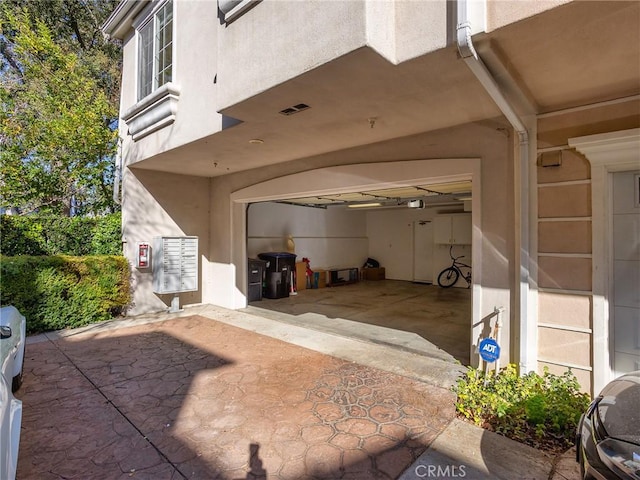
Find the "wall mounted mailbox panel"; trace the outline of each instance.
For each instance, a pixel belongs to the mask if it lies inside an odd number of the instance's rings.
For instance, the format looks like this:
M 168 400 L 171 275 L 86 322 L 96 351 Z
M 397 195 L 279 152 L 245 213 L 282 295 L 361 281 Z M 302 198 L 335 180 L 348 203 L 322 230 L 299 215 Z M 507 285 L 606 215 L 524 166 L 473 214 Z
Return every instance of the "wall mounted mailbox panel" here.
M 198 237 L 187 236 L 189 237 L 155 237 L 153 246 L 154 260 L 152 264 L 153 280 L 153 289 L 155 293 L 162 294 L 189 292 L 198 290 Z

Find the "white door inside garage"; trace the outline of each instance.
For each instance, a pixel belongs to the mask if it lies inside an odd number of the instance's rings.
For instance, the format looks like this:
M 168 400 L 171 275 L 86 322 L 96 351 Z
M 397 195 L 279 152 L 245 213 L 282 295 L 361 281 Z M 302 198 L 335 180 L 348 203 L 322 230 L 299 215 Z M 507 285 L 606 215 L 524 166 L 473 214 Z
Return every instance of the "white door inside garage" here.
M 614 289 L 611 315 L 613 338 L 613 367 L 616 376 L 626 372 L 640 370 L 640 171 L 613 173 L 613 279 Z
M 434 247 L 433 230 L 433 221 L 420 220 L 414 222 L 414 250 L 413 261 L 414 265 L 413 274 L 413 282 L 433 283 L 433 251 Z

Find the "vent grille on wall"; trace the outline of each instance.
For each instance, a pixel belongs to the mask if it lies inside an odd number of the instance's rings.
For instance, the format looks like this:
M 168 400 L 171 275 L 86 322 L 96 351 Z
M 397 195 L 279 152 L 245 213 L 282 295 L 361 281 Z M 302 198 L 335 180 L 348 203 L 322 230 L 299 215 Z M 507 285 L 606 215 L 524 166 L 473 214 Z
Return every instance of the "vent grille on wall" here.
M 305 110 L 310 108 L 310 106 L 306 104 L 302 103 L 290 107 L 282 110 L 279 113 L 283 115 L 291 115 Z

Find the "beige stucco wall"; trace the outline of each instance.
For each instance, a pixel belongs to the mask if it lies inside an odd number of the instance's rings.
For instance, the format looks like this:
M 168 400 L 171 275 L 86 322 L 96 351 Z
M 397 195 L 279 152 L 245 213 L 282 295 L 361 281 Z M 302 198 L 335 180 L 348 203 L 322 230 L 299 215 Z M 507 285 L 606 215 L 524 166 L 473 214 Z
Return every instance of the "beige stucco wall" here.
M 591 208 L 590 184 L 588 183 L 574 184 L 545 185 L 539 187 L 538 196 L 539 201 L 538 206 L 540 218 L 586 217 L 590 216 Z
M 313 0 L 309 1 L 263 0 L 241 15 L 243 16 L 219 27 L 219 73 L 221 85 L 218 109 L 229 107 L 310 70 L 364 46 L 369 46 L 390 62 L 396 64 L 444 48 L 455 41 L 451 34 L 456 22 L 457 3 L 444 0 L 430 1 Z M 491 31 L 564 4 L 568 0 L 526 1 L 489 1 L 485 3 L 469 1 L 469 14 L 473 33 Z M 289 55 L 291 45 L 304 45 L 304 49 L 295 49 L 295 55 Z
M 130 164 L 151 157 L 223 131 L 223 117 L 219 112 L 328 63 L 365 47 L 370 48 L 391 64 L 401 63 L 437 51 L 449 57 L 446 47 L 453 47 L 452 29 L 455 25 L 455 2 L 439 1 L 406 1 L 384 2 L 366 0 L 322 1 L 282 1 L 267 0 L 257 3 L 239 18 L 227 24 L 218 17 L 217 1 L 181 0 L 175 3 L 174 83 L 180 91 L 175 122 L 133 143 L 128 135 L 126 122 L 121 123 L 121 135 L 125 140 L 126 156 Z M 495 27 L 524 18 L 552 7 L 561 2 L 502 2 L 486 15 Z M 136 104 L 136 42 L 132 30 L 124 39 L 124 55 L 121 112 Z M 483 2 L 471 2 L 472 27 L 478 28 L 484 24 L 484 9 L 476 8 Z M 305 46 L 291 55 L 291 45 Z M 291 105 L 288 98 L 280 107 L 284 108 Z
M 366 1 L 366 28 L 367 44 L 382 55 L 392 63 L 399 63 L 436 50 L 443 48 L 447 45 L 447 2 L 443 1 L 418 2 L 412 1 L 380 2 L 374 1 Z
M 537 170 L 538 192 L 538 286 L 541 290 L 538 297 L 538 366 L 540 374 L 545 365 L 554 373 L 561 373 L 570 367 L 578 377 L 584 391 L 591 391 L 592 354 L 591 306 L 592 272 L 591 249 L 591 192 L 589 164 L 584 157 L 572 150 L 566 150 L 562 152 L 561 166 L 540 166 L 543 160 L 540 156 Z M 545 122 L 543 118 L 539 123 L 540 131 L 545 132 Z
M 243 15 L 242 21 L 220 24 L 215 1 L 176 1 L 175 84 L 181 89 L 175 123 L 133 143 L 127 134 L 127 124 L 121 124 L 124 157 L 129 168 L 139 161 L 169 150 L 172 161 L 181 162 L 177 147 L 222 131 L 222 116 L 216 112 L 366 45 L 394 64 L 442 48 L 448 43 L 446 23 L 451 21 L 452 2 L 371 2 L 367 1 L 309 2 L 262 1 Z M 489 121 L 382 142 L 209 179 L 125 169 L 123 214 L 126 255 L 132 260 L 135 241 L 149 241 L 156 235 L 199 235 L 201 253 L 201 291 L 183 297 L 183 303 L 209 302 L 235 308 L 243 303 L 246 219 L 229 198 L 237 190 L 279 177 L 329 166 L 420 159 L 481 158 L 481 219 L 475 234 L 481 239 L 476 268 L 480 282 L 474 290 L 474 307 L 481 316 L 490 313 L 495 306 L 506 306 L 509 321 L 504 333 L 513 346 L 516 336 L 513 328 L 515 299 L 514 228 L 516 224 L 513 161 L 514 140 L 505 121 Z M 534 227 L 538 248 L 533 254 L 537 266 L 539 366 L 553 365 L 557 370 L 572 366 L 582 379 L 590 379 L 593 334 L 590 315 L 593 268 L 590 256 L 591 186 L 589 162 L 570 148 L 564 152 L 561 167 L 538 167 Z M 639 126 L 638 102 L 624 102 L 593 109 L 574 110 L 562 114 L 540 116 L 537 127 L 537 146 L 540 152 L 565 147 L 569 138 Z M 560 1 L 536 2 L 487 2 L 487 21 L 491 30 L 564 3 Z M 136 104 L 136 47 L 133 35 L 125 37 L 121 111 Z M 149 272 L 134 271 L 135 313 L 162 308 L 168 303 L 151 292 Z M 296 40 L 305 42 L 306 48 L 291 56 L 283 55 Z M 558 311 L 569 311 L 567 304 L 576 307 L 571 315 L 558 315 Z M 509 346 L 510 360 L 515 361 L 514 349 Z M 216 155 L 204 149 L 205 159 Z
M 592 299 L 590 295 L 585 295 L 578 293 L 554 292 L 548 291 L 546 292 L 540 292 L 538 296 L 539 307 L 541 314 L 540 319 L 541 323 L 560 327 L 564 326 L 574 328 L 585 332 L 592 328 L 591 314 L 592 312 Z
M 537 127 L 537 148 L 544 149 L 566 146 L 569 138 L 619 131 L 637 127 L 640 123 L 640 101 L 633 101 L 615 102 L 594 108 L 589 108 L 572 110 L 556 115 L 547 115 L 541 117 Z M 564 155 L 582 157 L 583 167 L 557 169 L 559 170 L 549 169 L 547 174 L 544 169 L 538 171 L 541 183 L 553 180 L 557 181 L 583 178 L 587 178 L 590 167 L 588 162 L 582 155 L 570 149 L 563 152 L 563 165 L 567 167 Z M 571 178 L 566 177 L 571 169 Z M 546 179 L 545 175 L 549 176 L 550 180 Z
M 140 242 L 153 243 L 153 238 L 160 236 L 189 236 L 194 235 L 199 238 L 200 270 L 206 269 L 208 253 L 209 235 L 209 179 L 142 170 L 126 170 L 123 179 L 122 211 L 124 252 L 132 266 L 132 282 L 133 300 L 129 315 L 133 315 L 162 310 L 170 304 L 172 296 L 153 294 L 151 269 L 138 269 L 134 267 L 136 243 Z M 193 304 L 202 302 L 202 291 L 180 294 L 180 304 Z
M 216 102 L 217 88 L 214 82 L 216 73 L 217 39 L 215 27 L 218 23 L 217 14 L 217 3 L 212 1 L 181 0 L 174 3 L 174 60 L 172 81 L 180 90 L 175 122 L 135 142 L 131 140 L 126 123 L 121 118 L 119 127 L 121 136 L 124 140 L 124 153 L 129 165 L 220 131 L 222 127 L 222 115 L 216 112 Z M 123 41 L 123 68 L 120 110 L 121 114 L 137 103 L 137 44 L 133 30 Z
M 538 224 L 539 248 L 539 253 L 576 253 L 587 254 L 591 253 L 592 242 L 591 231 L 591 223 L 588 219 L 584 221 L 567 221 L 541 222 Z
M 478 255 L 474 258 L 475 278 L 481 279 L 474 290 L 474 302 L 480 319 L 492 312 L 495 307 L 504 306 L 506 310 L 503 334 L 504 351 L 510 353 L 512 332 L 510 322 L 514 300 L 512 291 L 514 247 L 513 217 L 514 193 L 509 186 L 513 177 L 513 139 L 504 121 L 491 121 L 441 131 L 423 134 L 286 163 L 212 179 L 211 198 L 210 258 L 209 275 L 211 281 L 203 292 L 203 301 L 235 308 L 242 305 L 245 280 L 244 267 L 246 261 L 244 248 L 245 218 L 230 199 L 232 193 L 249 186 L 287 175 L 335 165 L 350 165 L 373 162 L 394 162 L 413 159 L 480 158 L 480 197 L 476 200 L 481 207 L 476 212 L 481 220 L 475 233 L 479 243 Z M 439 161 L 438 175 L 446 170 L 446 161 Z M 360 177 L 353 180 L 359 182 L 366 181 L 366 169 Z M 515 360 L 512 351 L 510 356 L 503 361 Z M 405 154 L 399 159 L 397 152 L 401 149 Z M 345 185 L 349 183 L 349 178 L 344 178 Z M 451 160 L 451 172 L 455 163 Z M 308 188 L 313 189 L 315 185 L 309 184 Z
M 540 116 L 538 120 L 538 133 L 537 144 L 540 154 L 562 150 L 561 166 L 537 167 L 538 201 L 538 218 L 537 227 L 538 249 L 537 261 L 538 269 L 538 363 L 540 372 L 545 365 L 554 373 L 561 373 L 570 367 L 585 391 L 593 393 L 593 368 L 609 368 L 603 365 L 593 365 L 594 341 L 607 342 L 605 331 L 594 331 L 593 314 L 593 284 L 597 276 L 608 275 L 607 271 L 594 271 L 592 254 L 593 238 L 603 232 L 593 232 L 592 214 L 593 202 L 603 201 L 592 198 L 591 165 L 583 155 L 567 146 L 569 138 L 637 127 L 640 123 L 640 104 L 637 100 L 608 104 L 598 107 L 570 110 L 564 113 Z
M 278 1 L 264 0 L 243 14 L 241 18 L 219 27 L 219 56 L 218 72 L 220 80 L 220 89 L 217 108 L 221 110 L 238 103 L 301 74 L 364 46 L 370 46 L 390 62 L 397 63 L 443 48 L 447 45 L 447 1 L 417 2 L 413 1 L 383 2 L 363 0 L 311 1 Z M 299 49 L 291 50 L 291 45 L 304 45 Z
M 551 256 L 546 256 L 540 255 L 538 263 L 539 275 L 539 279 L 538 283 L 540 287 L 561 290 L 574 290 L 588 292 L 591 290 L 591 263 L 590 258 L 577 257 Z
M 327 2 L 321 1 L 298 2 L 294 1 L 263 1 L 242 15 L 240 19 L 220 28 L 219 58 L 218 71 L 220 83 L 219 109 L 238 103 L 315 67 L 363 46 L 366 42 L 365 1 L 360 0 Z M 291 45 L 305 45 L 302 49 L 291 50 Z
M 126 123 L 121 120 L 119 126 L 123 156 L 122 205 L 124 252 L 132 266 L 133 305 L 128 313 L 132 315 L 164 309 L 171 302 L 170 296 L 156 296 L 152 290 L 151 269 L 134 269 L 136 242 L 152 242 L 155 236 L 186 235 L 198 235 L 201 258 L 200 271 L 206 265 L 209 225 L 209 179 L 129 169 L 138 161 L 220 130 L 221 116 L 215 112 L 215 87 L 213 80 L 215 73 L 216 38 L 214 30 L 209 27 L 217 21 L 217 8 L 215 2 L 178 1 L 175 6 L 176 42 L 174 46 L 174 81 L 181 89 L 177 117 L 173 124 L 135 142 L 130 137 Z M 121 113 L 137 102 L 136 70 L 137 46 L 132 30 L 123 42 L 123 70 L 121 94 Z M 199 303 L 202 299 L 202 291 L 181 295 L 181 304 Z M 211 44 L 211 49 L 193 49 L 194 44 Z M 199 75 L 186 75 L 190 71 L 199 71 Z M 188 22 L 179 22 L 180 17 L 189 18 Z
M 518 21 L 571 2 L 572 0 L 538 0 L 534 1 L 504 0 L 487 0 L 486 12 L 487 18 L 487 31 L 489 32 Z

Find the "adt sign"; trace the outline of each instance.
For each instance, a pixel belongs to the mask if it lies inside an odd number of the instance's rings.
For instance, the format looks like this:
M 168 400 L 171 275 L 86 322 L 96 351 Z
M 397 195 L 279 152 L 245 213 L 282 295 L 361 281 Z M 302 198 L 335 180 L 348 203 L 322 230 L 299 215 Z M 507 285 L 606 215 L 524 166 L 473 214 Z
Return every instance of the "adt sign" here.
M 479 351 L 481 358 L 485 361 L 489 363 L 495 362 L 499 358 L 500 354 L 500 347 L 495 339 L 489 337 L 484 339 L 480 342 Z

